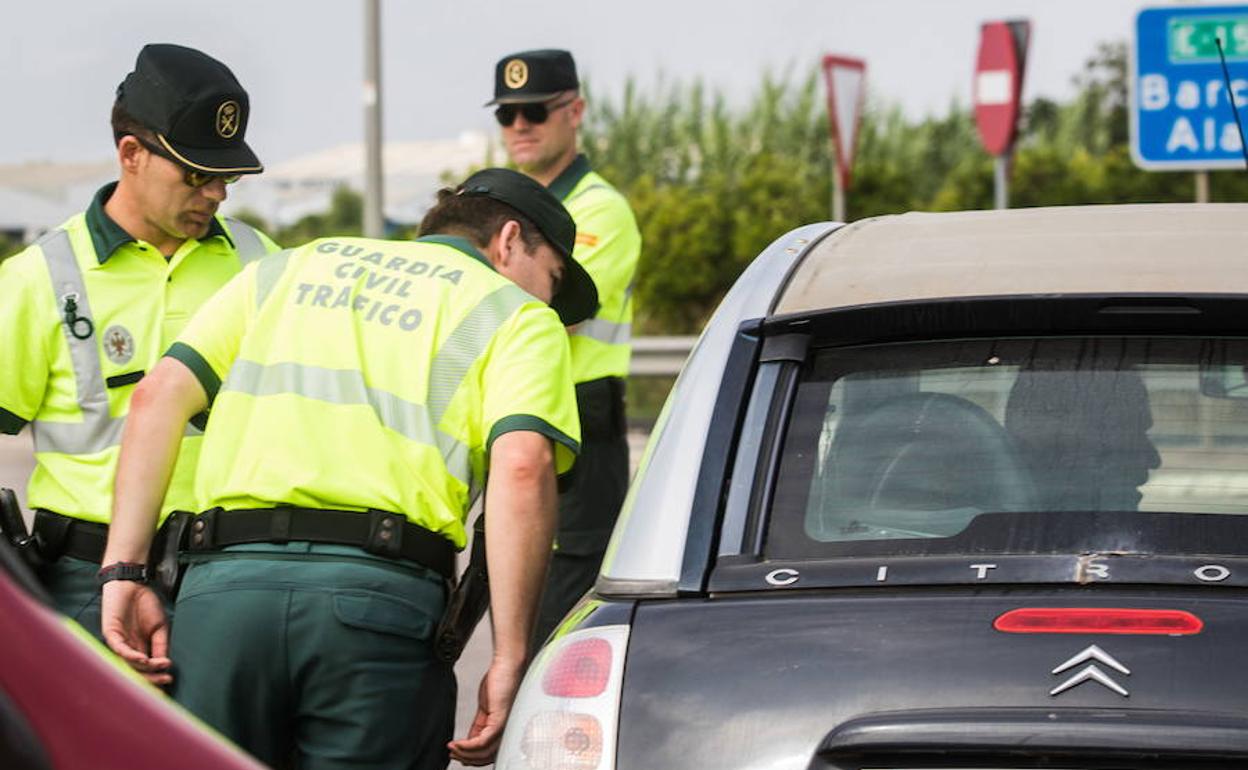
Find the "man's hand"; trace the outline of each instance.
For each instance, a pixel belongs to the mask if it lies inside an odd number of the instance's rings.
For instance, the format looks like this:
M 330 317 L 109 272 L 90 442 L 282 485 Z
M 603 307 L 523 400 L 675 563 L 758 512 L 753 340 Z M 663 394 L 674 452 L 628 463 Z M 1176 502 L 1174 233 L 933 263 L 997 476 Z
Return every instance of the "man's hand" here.
M 170 670 L 172 663 L 168 656 L 169 627 L 160 596 L 149 586 L 134 581 L 114 580 L 103 584 L 101 604 L 101 629 L 107 643 L 111 649 L 150 682 L 156 685 L 169 685 L 172 681 Z
M 481 681 L 478 694 L 478 708 L 466 738 L 448 744 L 451 758 L 464 765 L 475 766 L 490 764 L 495 759 L 503 730 L 505 726 L 525 668 L 495 659 Z

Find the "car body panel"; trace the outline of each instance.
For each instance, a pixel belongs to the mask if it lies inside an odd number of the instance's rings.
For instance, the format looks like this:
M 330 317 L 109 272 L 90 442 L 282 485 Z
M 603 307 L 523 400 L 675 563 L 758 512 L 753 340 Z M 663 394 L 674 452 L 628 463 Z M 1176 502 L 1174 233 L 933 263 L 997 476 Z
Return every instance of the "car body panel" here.
M 3 659 L 0 663 L 0 693 L 8 702 L 9 709 L 25 722 L 25 742 L 35 739 L 40 747 L 29 750 L 34 757 L 41 749 L 50 768 L 90 768 L 94 770 L 163 770 L 174 766 L 183 770 L 259 770 L 263 767 L 174 704 L 168 697 L 143 681 L 71 620 L 57 614 L 21 586 L 31 584 L 29 573 L 6 541 L 0 541 L 0 617 L 4 617 Z
M 967 529 L 1002 527 L 1011 547 L 891 549 L 868 538 L 788 553 L 768 539 L 789 417 L 807 367 L 829 348 L 953 341 L 975 351 L 984 341 L 1042 337 L 1248 338 L 1248 204 L 1183 204 L 892 215 L 845 225 L 810 225 L 776 240 L 743 275 L 712 319 L 666 403 L 635 478 L 594 591 L 594 616 L 629 623 L 614 763 L 598 770 L 680 767 L 833 770 L 869 768 L 1123 768 L 1157 770 L 1248 767 L 1248 555 L 1237 517 L 1120 511 L 985 511 Z M 992 622 L 1007 611 L 1028 607 L 1183 610 L 1204 621 L 1199 634 L 1003 633 Z M 563 633 L 592 623 L 571 618 Z
M 791 594 L 784 597 L 751 596 L 640 603 L 634 620 L 623 690 L 617 770 L 665 767 L 759 768 L 808 767 L 825 738 L 857 720 L 910 711 L 969 714 L 967 728 L 1001 708 L 1058 712 L 1097 710 L 1124 710 L 1243 718 L 1244 692 L 1248 691 L 1248 649 L 1238 642 L 1248 631 L 1242 595 L 1097 589 L 1064 590 L 867 591 Z M 1012 634 L 993 630 L 993 619 L 1010 609 L 1059 606 L 1180 609 L 1193 613 L 1206 623 L 1202 633 L 1182 637 L 1091 634 Z M 1129 693 L 1126 697 L 1096 681 L 1083 681 L 1056 695 L 1050 693 L 1093 663 Z M 1097 660 L 1053 671 L 1094 644 L 1130 671 L 1129 675 Z M 1012 740 L 1024 743 L 1038 728 L 1022 720 Z M 1184 734 L 1177 726 L 1171 750 L 1196 750 L 1199 746 L 1181 744 Z M 1248 731 L 1227 744 L 1248 753 Z M 1153 728 L 1161 741 L 1169 718 Z

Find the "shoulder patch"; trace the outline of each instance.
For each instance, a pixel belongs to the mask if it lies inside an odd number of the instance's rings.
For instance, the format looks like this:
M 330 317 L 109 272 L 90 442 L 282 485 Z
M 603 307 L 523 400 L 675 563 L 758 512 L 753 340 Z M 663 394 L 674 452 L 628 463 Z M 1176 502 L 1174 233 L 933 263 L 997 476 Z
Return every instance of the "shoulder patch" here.
M 575 239 L 575 245 L 582 245 L 591 247 L 597 245 L 599 239 L 597 235 L 587 233 L 577 232 Z

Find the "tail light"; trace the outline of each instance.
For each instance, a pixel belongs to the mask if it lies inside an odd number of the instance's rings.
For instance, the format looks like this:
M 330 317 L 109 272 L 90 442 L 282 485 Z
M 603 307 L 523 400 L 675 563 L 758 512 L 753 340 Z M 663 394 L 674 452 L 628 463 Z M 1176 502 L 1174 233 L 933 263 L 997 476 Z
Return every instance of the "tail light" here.
M 623 625 L 595 627 L 572 632 L 554 641 L 541 651 L 526 675 L 512 709 L 496 761 L 498 770 L 612 770 L 614 766 L 620 692 L 629 628 Z
M 1203 628 L 1203 622 L 1190 612 L 1173 610 L 1110 608 L 1085 608 L 1022 608 L 1009 611 L 997 617 L 993 624 L 996 630 L 1009 633 L 1057 633 L 1162 635 L 1181 636 L 1199 634 Z

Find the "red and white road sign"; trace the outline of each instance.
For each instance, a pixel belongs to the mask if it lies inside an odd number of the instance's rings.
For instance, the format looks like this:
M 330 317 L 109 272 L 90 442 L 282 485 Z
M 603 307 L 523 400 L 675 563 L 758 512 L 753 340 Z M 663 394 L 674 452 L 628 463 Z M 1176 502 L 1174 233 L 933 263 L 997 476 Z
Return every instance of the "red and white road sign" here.
M 823 66 L 827 87 L 827 98 L 830 130 L 836 151 L 836 166 L 844 189 L 849 189 L 861 113 L 865 95 L 865 64 L 863 60 L 831 55 L 823 57 Z
M 1027 20 L 987 22 L 981 25 L 981 35 L 976 64 L 973 98 L 976 121 L 982 142 L 989 153 L 998 156 L 1008 153 L 1016 138 L 1026 54 L 1030 36 L 1030 24 Z

